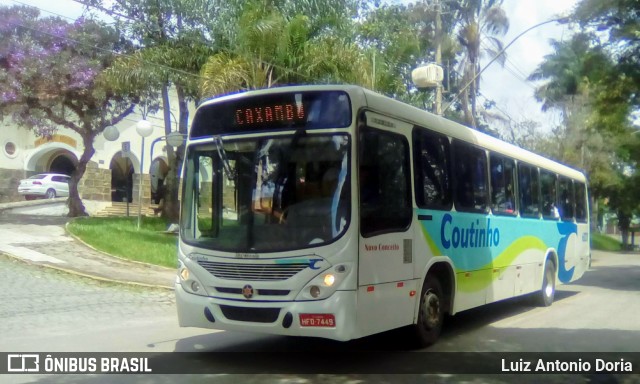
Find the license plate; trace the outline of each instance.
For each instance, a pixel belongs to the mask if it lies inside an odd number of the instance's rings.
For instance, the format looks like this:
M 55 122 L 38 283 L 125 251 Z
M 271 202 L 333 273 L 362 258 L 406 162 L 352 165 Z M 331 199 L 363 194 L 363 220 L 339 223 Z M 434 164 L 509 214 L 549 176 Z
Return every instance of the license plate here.
M 335 327 L 335 316 L 332 314 L 299 314 L 300 325 L 303 327 Z

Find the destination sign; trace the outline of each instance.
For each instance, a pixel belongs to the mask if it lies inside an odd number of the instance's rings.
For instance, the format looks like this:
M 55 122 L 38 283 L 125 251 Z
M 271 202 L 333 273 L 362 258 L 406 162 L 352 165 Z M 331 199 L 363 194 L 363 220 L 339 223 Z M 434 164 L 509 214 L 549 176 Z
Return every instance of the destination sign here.
M 311 91 L 307 92 L 287 92 L 241 97 L 221 102 L 201 106 L 195 114 L 190 134 L 191 138 L 209 137 L 222 134 L 246 133 L 273 130 L 311 129 L 330 128 L 343 128 L 349 126 L 352 120 L 351 104 L 348 95 L 342 91 Z

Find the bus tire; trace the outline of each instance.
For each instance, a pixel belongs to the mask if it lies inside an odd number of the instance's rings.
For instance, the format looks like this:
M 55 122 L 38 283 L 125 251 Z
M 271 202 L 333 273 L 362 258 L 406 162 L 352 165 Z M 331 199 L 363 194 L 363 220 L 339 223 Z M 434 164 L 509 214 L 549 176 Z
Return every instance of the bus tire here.
M 548 307 L 553 303 L 555 294 L 556 284 L 556 271 L 554 263 L 549 259 L 546 260 L 544 273 L 542 285 L 541 290 L 536 293 L 535 300 L 537 305 L 543 307 Z
M 439 336 L 441 331 L 444 318 L 444 304 L 445 300 L 440 282 L 434 275 L 428 275 L 423 285 L 420 298 L 417 323 L 414 326 L 416 340 L 419 347 L 426 347 L 435 343 Z

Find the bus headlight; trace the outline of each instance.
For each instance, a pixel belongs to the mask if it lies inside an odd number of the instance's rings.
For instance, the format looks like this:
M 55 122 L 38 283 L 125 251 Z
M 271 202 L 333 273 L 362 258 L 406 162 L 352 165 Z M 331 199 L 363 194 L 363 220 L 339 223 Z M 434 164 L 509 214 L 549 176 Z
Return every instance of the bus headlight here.
M 329 287 L 333 286 L 336 280 L 334 275 L 332 274 L 326 274 L 324 277 L 324 284 Z
M 178 280 L 183 289 L 187 292 L 190 293 L 203 296 L 208 296 L 208 294 L 204 288 L 204 286 L 190 270 L 185 266 L 181 263 L 178 273 Z
M 325 299 L 333 294 L 348 275 L 351 269 L 349 264 L 344 263 L 335 266 L 321 273 L 308 282 L 304 288 L 300 292 L 296 300 L 302 300 Z

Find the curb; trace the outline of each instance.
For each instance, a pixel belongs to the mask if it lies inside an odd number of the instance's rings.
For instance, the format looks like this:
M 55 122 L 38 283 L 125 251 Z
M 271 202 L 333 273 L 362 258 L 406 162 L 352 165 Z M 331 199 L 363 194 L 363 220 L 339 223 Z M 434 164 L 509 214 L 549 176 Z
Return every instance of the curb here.
M 174 290 L 174 287 L 141 283 L 129 281 L 117 280 L 88 274 L 84 273 L 74 270 L 63 268 L 48 264 L 36 263 L 13 255 L 5 252 L 0 251 L 0 255 L 4 255 L 14 260 L 16 260 L 26 264 L 38 266 L 39 267 L 48 268 L 73 275 L 108 283 L 128 285 L 140 287 L 159 289 L 168 290 Z
M 27 201 L 23 201 L 4 203 L 0 203 L 0 212 L 5 212 L 3 211 L 19 208 L 30 207 L 49 204 L 62 203 L 66 202 L 69 199 L 66 197 L 58 197 L 60 198 L 46 199 L 40 199 Z

